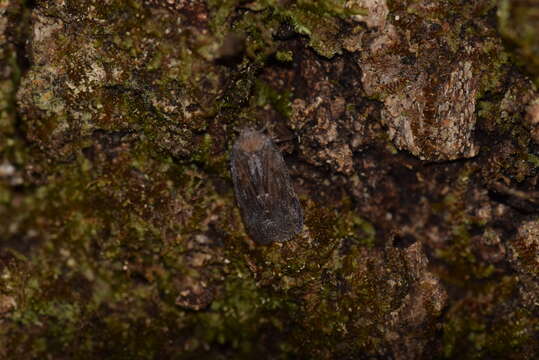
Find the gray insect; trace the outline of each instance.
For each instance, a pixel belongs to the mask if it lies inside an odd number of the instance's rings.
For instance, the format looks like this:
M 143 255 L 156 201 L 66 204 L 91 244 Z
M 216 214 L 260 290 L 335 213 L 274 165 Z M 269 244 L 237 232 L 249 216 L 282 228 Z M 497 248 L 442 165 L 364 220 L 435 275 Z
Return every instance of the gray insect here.
M 237 201 L 242 213 L 243 220 L 247 231 L 254 241 L 260 244 L 268 244 L 274 242 L 285 242 L 301 231 L 303 226 L 303 212 L 299 201 L 292 186 L 291 180 L 281 153 L 275 146 L 269 137 L 258 131 L 246 127 L 242 132 L 232 148 L 231 159 L 231 170 Z

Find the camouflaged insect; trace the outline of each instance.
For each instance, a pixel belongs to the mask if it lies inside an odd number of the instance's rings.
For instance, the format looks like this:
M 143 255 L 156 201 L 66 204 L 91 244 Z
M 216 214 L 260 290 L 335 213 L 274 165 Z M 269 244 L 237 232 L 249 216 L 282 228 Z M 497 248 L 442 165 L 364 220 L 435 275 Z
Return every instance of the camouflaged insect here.
M 291 180 L 282 156 L 269 137 L 258 131 L 248 128 L 243 130 L 233 147 L 231 155 L 231 170 L 237 201 L 241 210 L 244 223 L 248 233 L 258 244 L 268 244 L 274 242 L 285 242 L 301 231 L 303 226 L 303 214 L 301 206 L 292 186 Z

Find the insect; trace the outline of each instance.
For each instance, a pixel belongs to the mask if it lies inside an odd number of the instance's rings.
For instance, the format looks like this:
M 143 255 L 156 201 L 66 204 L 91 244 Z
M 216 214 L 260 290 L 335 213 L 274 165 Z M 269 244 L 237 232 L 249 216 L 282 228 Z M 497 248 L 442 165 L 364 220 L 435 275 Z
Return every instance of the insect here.
M 294 191 L 289 174 L 280 151 L 276 147 L 269 137 L 258 131 L 247 128 L 242 130 L 239 137 L 233 146 L 231 156 L 231 170 L 237 201 L 242 213 L 243 220 L 247 231 L 254 241 L 260 244 L 269 244 L 273 242 L 285 242 L 301 231 L 303 226 L 303 213 L 300 202 Z

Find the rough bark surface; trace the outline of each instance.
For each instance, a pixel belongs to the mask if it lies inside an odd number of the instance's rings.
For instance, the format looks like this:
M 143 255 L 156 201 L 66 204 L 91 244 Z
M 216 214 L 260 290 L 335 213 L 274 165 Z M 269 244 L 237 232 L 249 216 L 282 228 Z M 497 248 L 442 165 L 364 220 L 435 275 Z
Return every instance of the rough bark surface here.
M 534 359 L 539 357 L 539 108 L 538 4 L 532 1 L 436 0 L 0 0 L 0 359 L 94 359 L 99 358 L 196 359 L 265 358 L 272 359 Z M 267 246 L 256 245 L 245 232 L 235 200 L 229 166 L 229 152 L 242 127 L 264 128 L 282 152 L 305 214 L 304 230 L 292 240 Z

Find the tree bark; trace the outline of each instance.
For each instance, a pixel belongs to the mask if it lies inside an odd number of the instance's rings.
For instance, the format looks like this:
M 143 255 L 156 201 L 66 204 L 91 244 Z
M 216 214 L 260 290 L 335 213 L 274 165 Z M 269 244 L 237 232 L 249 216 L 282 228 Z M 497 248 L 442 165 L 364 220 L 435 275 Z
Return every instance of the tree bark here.
M 539 357 L 539 133 L 539 18 L 539 5 L 532 1 L 450 0 L 225 0 L 3 0 L 0 7 L 0 359 L 50 358 L 55 359 L 134 358 L 163 359 L 295 358 L 306 359 L 531 359 Z M 230 151 L 242 128 L 262 129 L 279 148 L 304 212 L 303 230 L 290 240 L 260 246 L 246 232 L 235 198 L 229 164 Z

